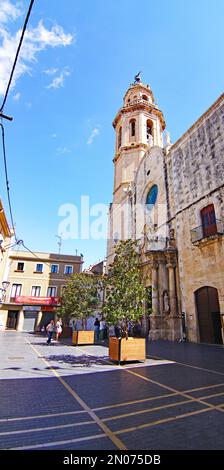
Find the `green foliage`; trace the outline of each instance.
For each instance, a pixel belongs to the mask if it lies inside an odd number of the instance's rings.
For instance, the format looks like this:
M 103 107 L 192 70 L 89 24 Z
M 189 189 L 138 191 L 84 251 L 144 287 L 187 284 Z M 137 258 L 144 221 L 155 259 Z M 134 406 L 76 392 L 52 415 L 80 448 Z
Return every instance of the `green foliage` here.
M 82 321 L 83 329 L 86 329 L 86 322 L 88 317 L 92 315 L 94 310 L 99 302 L 98 293 L 101 284 L 100 280 L 100 276 L 96 276 L 85 273 L 71 275 L 71 279 L 64 290 L 61 302 L 61 306 L 59 310 L 59 314 L 66 323 L 72 318 L 78 319 Z
M 116 325 L 119 321 L 127 326 L 128 322 L 134 322 L 140 320 L 143 315 L 143 305 L 145 297 L 145 288 L 143 284 L 139 266 L 139 257 L 137 250 L 136 243 L 130 240 L 119 242 L 116 247 L 114 260 L 109 270 L 108 275 L 105 281 L 105 290 L 106 292 L 103 310 L 108 324 Z

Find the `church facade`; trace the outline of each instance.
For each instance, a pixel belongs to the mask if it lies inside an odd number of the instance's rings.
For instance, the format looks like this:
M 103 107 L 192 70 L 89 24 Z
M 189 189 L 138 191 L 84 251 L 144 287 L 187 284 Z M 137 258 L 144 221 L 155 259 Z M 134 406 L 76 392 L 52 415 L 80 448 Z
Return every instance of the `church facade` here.
M 156 103 L 151 89 L 137 76 L 135 82 L 131 84 L 124 97 L 124 101 L 113 122 L 116 136 L 114 163 L 114 181 L 113 202 L 110 206 L 109 215 L 109 228 L 107 254 L 107 269 L 113 260 L 114 248 L 118 240 L 130 238 L 137 241 L 140 257 L 140 264 L 147 295 L 145 306 L 147 318 L 147 297 L 151 306 L 149 335 L 151 339 L 165 339 L 177 341 L 181 339 L 197 342 L 224 344 L 224 259 L 223 255 L 224 241 L 224 94 L 220 97 L 177 142 L 172 145 L 168 134 L 164 135 L 166 125 L 163 114 Z

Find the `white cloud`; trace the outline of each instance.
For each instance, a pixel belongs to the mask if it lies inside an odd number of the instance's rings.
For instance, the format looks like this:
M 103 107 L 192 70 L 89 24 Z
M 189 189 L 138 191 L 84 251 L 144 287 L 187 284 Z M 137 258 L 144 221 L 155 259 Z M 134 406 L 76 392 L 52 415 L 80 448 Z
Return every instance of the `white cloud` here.
M 94 139 L 99 133 L 99 128 L 97 127 L 93 129 L 90 135 L 88 141 L 87 139 L 87 143 L 88 145 L 92 144 L 92 143 Z
M 0 0 L 0 23 L 7 23 L 8 21 L 17 19 L 22 13 L 18 7 L 14 5 L 8 0 Z
M 50 68 L 45 70 L 44 69 L 44 73 L 48 75 L 54 75 L 56 72 L 57 74 L 58 68 Z
M 65 47 L 70 45 L 75 38 L 70 34 L 66 34 L 61 26 L 56 24 L 50 29 L 45 28 L 42 19 L 35 28 L 27 28 L 17 64 L 14 74 L 12 85 L 12 89 L 14 87 L 17 81 L 23 74 L 31 72 L 31 67 L 33 63 L 37 62 L 37 57 L 39 52 L 44 50 L 49 47 Z M 10 33 L 6 28 L 6 23 L 17 18 L 21 14 L 20 10 L 16 7 L 8 0 L 0 0 L 0 84 L 0 95 L 4 95 L 9 78 L 18 45 L 21 35 L 21 30 L 19 30 L 14 34 Z
M 63 146 L 65 147 L 59 147 L 56 149 L 57 153 L 62 155 L 71 153 L 71 149 L 67 148 L 69 147 Z
M 55 89 L 60 88 L 64 86 L 64 83 L 65 77 L 70 75 L 70 72 L 68 68 L 64 68 L 58 76 L 54 78 L 52 82 L 47 86 L 45 87 L 49 89 L 51 88 Z
M 22 95 L 18 92 L 12 97 L 14 101 L 19 101 L 19 100 L 21 96 Z

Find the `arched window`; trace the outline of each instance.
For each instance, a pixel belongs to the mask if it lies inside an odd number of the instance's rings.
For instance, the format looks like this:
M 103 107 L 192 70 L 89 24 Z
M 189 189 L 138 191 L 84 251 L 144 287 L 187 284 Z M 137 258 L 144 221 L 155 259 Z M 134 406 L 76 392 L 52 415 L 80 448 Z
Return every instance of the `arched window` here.
M 122 127 L 119 128 L 118 137 L 118 150 L 121 146 L 122 142 Z
M 148 101 L 148 97 L 146 95 L 142 95 L 142 99 L 146 101 Z
M 153 124 L 151 120 L 147 120 L 146 127 L 146 132 L 147 142 L 150 146 L 153 145 Z
M 150 189 L 148 193 L 147 192 L 146 203 L 147 209 L 150 210 L 152 209 L 156 202 L 158 194 L 158 187 L 157 185 L 153 185 Z
M 201 210 L 201 220 L 202 224 L 203 236 L 206 237 L 217 233 L 216 217 L 215 214 L 214 206 L 212 203 Z
M 134 137 L 136 132 L 136 120 L 134 119 L 133 118 L 130 122 L 130 137 Z

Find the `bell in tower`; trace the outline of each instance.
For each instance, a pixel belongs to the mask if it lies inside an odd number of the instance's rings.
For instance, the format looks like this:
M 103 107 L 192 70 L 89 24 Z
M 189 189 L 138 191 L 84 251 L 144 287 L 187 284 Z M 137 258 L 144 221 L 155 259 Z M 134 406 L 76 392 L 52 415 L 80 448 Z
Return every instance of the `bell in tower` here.
M 153 93 L 149 86 L 142 83 L 140 73 L 140 71 L 135 77 L 134 83 L 131 84 L 126 93 L 123 100 L 123 105 L 119 110 L 113 122 L 113 126 L 116 132 L 115 155 L 114 159 L 115 169 L 114 188 L 115 200 L 119 199 L 122 195 L 122 185 L 126 186 L 133 181 L 135 173 L 143 156 L 148 149 L 155 146 L 163 148 L 163 139 L 162 134 L 165 128 L 165 123 L 163 115 L 155 103 Z

